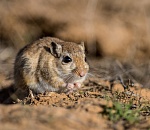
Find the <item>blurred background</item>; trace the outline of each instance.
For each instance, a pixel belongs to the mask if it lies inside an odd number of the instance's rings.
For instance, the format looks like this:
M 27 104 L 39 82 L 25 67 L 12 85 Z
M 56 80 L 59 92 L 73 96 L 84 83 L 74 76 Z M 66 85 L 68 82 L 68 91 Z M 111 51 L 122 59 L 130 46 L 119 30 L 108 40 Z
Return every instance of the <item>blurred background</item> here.
M 150 55 L 150 1 L 148 0 L 88 0 L 76 0 L 72 1 L 68 0 L 20 0 L 1 0 L 0 3 L 0 70 L 1 82 L 2 80 L 3 74 L 8 75 L 13 69 L 13 63 L 15 56 L 19 49 L 25 45 L 45 36 L 57 37 L 66 41 L 73 41 L 78 43 L 84 40 L 88 54 L 88 57 L 93 57 L 90 59 L 98 58 L 95 66 L 90 65 L 97 70 L 110 77 L 114 76 L 117 73 L 125 73 L 129 74 L 136 81 L 140 82 L 149 86 L 150 82 L 149 80 L 150 76 L 150 65 L 149 63 Z M 113 75 L 108 75 L 112 72 L 106 73 L 105 69 L 108 70 L 114 68 L 113 71 Z M 104 59 L 110 59 L 108 60 L 102 60 Z

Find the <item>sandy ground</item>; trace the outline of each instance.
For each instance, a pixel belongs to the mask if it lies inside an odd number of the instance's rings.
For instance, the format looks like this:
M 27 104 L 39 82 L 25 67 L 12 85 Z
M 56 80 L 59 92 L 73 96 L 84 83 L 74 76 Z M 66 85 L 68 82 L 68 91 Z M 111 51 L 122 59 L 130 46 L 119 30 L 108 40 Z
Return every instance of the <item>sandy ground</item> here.
M 88 78 L 84 83 L 81 89 L 70 94 L 50 92 L 44 94 L 40 94 L 32 98 L 29 96 L 19 103 L 16 103 L 11 100 L 11 98 L 14 92 L 13 89 L 13 78 L 6 78 L 7 73 L 0 76 L 1 81 L 0 100 L 0 129 L 5 130 L 10 130 L 20 129 L 24 130 L 31 129 L 64 129 L 68 130 L 72 129 L 93 130 L 113 129 L 118 130 L 130 129 L 132 130 L 139 129 L 143 129 L 148 130 L 150 127 L 150 110 L 149 106 L 150 100 L 150 90 L 147 88 L 141 87 L 140 84 L 136 83 L 134 85 L 130 85 L 129 80 L 127 83 L 128 89 L 124 89 L 120 83 L 115 80 L 112 82 L 103 79 L 97 74 L 93 72 L 91 77 Z M 132 100 L 132 109 L 140 109 L 140 116 L 139 120 L 134 123 L 131 123 L 126 120 L 122 118 L 116 121 L 112 121 L 109 117 L 110 115 L 106 113 L 107 108 L 113 109 L 114 105 L 116 101 L 120 103 L 127 104 Z M 141 109 L 145 107 L 147 109 Z M 11 74 L 12 70 L 10 69 Z

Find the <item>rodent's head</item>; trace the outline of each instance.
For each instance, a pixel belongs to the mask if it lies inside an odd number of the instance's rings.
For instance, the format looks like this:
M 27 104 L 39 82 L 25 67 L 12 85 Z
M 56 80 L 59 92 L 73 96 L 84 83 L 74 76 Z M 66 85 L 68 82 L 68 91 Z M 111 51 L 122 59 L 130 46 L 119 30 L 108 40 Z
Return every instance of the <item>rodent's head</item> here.
M 57 72 L 60 77 L 64 80 L 64 82 L 68 83 L 83 82 L 89 70 L 89 66 L 86 61 L 85 50 L 84 43 L 78 44 L 71 42 L 62 42 L 58 43 L 54 42 L 51 42 L 50 52 L 56 59 Z

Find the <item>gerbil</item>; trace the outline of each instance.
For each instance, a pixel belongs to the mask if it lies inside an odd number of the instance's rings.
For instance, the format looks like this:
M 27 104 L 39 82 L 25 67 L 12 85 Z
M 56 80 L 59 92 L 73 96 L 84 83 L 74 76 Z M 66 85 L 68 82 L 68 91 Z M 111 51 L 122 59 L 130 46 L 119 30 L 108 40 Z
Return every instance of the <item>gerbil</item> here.
M 75 89 L 80 88 L 81 84 L 85 79 L 89 69 L 89 66 L 86 61 L 85 56 L 85 50 L 84 45 L 83 43 L 79 44 L 78 44 L 71 42 L 66 42 L 56 38 L 48 37 L 44 37 L 44 38 L 37 41 L 31 44 L 26 45 L 24 48 L 20 50 L 16 57 L 14 71 L 15 87 L 22 92 L 30 90 L 35 93 L 43 93 L 47 91 L 49 92 L 52 91 L 59 91 L 63 90 L 72 91 Z

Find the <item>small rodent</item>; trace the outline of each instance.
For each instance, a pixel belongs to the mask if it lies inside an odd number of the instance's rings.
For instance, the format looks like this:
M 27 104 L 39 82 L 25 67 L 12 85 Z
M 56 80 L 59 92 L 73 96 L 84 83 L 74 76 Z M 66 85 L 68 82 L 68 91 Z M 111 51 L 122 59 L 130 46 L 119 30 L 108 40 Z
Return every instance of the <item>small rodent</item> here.
M 16 57 L 14 69 L 14 74 L 15 86 L 19 91 L 20 89 L 19 93 L 20 95 L 20 90 L 22 92 L 30 90 L 35 93 L 43 93 L 45 92 L 66 90 L 70 92 L 78 88 L 80 88 L 82 82 L 84 81 L 89 70 L 89 66 L 86 60 L 84 43 L 79 44 L 72 42 L 66 42 L 57 38 L 49 37 L 45 37 L 31 44 L 26 45 L 25 47 L 20 50 Z

